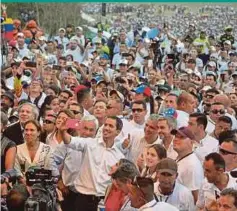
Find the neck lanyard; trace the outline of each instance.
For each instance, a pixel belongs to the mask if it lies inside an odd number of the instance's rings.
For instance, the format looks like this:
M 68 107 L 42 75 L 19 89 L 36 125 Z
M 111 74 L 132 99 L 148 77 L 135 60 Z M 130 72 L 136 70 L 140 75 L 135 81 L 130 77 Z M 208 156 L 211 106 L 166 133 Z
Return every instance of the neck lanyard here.
M 181 158 L 176 160 L 177 164 L 179 162 L 193 153 L 192 151 L 191 153 L 189 153 Z
M 157 202 L 164 202 L 166 203 L 171 195 L 172 195 L 175 187 L 175 183 L 172 190 L 168 195 L 167 195 L 164 201 L 162 200 L 162 196 L 159 196 L 159 198 L 158 197 L 158 195 L 156 198 Z M 158 186 L 159 192 L 162 193 L 161 188 L 160 190 L 160 186 Z M 161 198 L 160 199 L 160 200 L 158 199 Z

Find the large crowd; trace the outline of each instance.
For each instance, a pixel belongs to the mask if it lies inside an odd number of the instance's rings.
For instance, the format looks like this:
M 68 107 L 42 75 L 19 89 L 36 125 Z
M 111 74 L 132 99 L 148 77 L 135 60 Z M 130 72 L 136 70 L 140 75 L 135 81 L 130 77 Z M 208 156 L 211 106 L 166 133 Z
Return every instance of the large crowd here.
M 1 199 L 6 201 L 8 211 L 24 210 L 26 200 L 33 193 L 26 179 L 26 175 L 29 170 L 36 167 L 50 170 L 53 177 L 58 178 L 56 191 L 57 195 L 57 210 L 68 211 L 140 211 L 144 210 L 183 211 L 237 211 L 237 80 L 236 11 L 232 7 L 220 6 L 206 6 L 200 9 L 198 13 L 185 12 L 188 8 L 180 6 L 165 8 L 161 7 L 162 11 L 168 9 L 174 11 L 173 16 L 167 17 L 145 13 L 139 8 L 139 15 L 136 19 L 120 20 L 119 25 L 113 25 L 110 37 L 104 35 L 103 27 L 98 28 L 96 36 L 90 38 L 86 37 L 84 27 L 70 24 L 59 29 L 55 36 L 49 39 L 35 21 L 31 20 L 31 29 L 24 31 L 22 26 L 18 27 L 12 40 L 4 41 L 5 51 L 1 58 L 1 174 L 6 173 L 14 169 L 16 173 L 16 182 L 5 180 L 1 185 Z M 5 15 L 7 7 L 3 4 L 2 8 Z M 208 17 L 201 16 L 204 12 L 209 13 Z

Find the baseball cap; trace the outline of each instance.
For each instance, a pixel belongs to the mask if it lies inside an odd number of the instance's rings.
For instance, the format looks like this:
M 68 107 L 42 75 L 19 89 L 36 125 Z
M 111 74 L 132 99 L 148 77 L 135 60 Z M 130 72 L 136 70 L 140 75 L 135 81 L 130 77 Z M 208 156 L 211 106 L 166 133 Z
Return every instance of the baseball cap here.
M 158 85 L 158 90 L 161 91 L 162 90 L 163 91 L 170 92 L 171 91 L 171 87 L 167 84 L 163 84 L 165 85 Z
M 216 67 L 216 63 L 212 61 L 210 61 L 210 63 L 209 61 L 207 65 L 212 67 Z
M 237 76 L 237 71 L 235 71 L 231 76 L 231 77 L 236 76 Z
M 101 79 L 102 80 L 98 80 L 96 85 L 98 85 L 102 83 L 106 85 L 107 87 L 108 84 L 105 80 Z
M 178 169 L 177 163 L 172 159 L 168 158 L 164 158 L 166 159 L 162 159 L 157 165 L 157 171 L 160 173 L 168 173 L 172 174 L 172 175 L 177 173 Z
M 206 91 L 210 89 L 212 89 L 212 87 L 210 86 L 204 86 L 201 91 Z
M 4 96 L 8 98 L 12 101 L 14 102 L 14 96 L 12 92 L 8 91 L 7 91 L 1 95 Z
M 61 28 L 58 30 L 59 32 L 62 31 L 66 32 L 67 31 L 63 28 Z
M 188 138 L 192 140 L 196 140 L 195 139 L 194 135 L 188 127 L 182 127 L 176 130 L 177 129 L 173 129 L 171 132 L 172 135 L 176 135 L 179 134 L 186 138 Z
M 44 36 L 40 36 L 38 39 L 41 41 L 46 41 L 46 37 Z
M 151 89 L 147 86 L 144 85 L 140 86 L 133 90 L 138 94 L 143 94 L 149 97 L 151 96 Z
M 224 42 L 224 44 L 231 45 L 231 41 L 227 40 Z
M 79 86 L 75 87 L 74 92 L 77 93 L 82 90 L 87 89 L 87 87 L 83 85 L 77 85 Z
M 165 109 L 162 115 L 165 117 L 171 117 L 177 119 L 178 114 L 177 113 L 175 109 L 173 108 L 169 108 Z
M 216 77 L 216 73 L 212 71 L 207 71 L 206 74 L 206 76 L 211 75 Z
M 105 54 L 100 55 L 100 59 L 104 59 L 109 60 L 109 58 L 108 54 L 104 53 Z
M 102 44 L 102 40 L 99 38 L 97 38 L 94 43 Z
M 79 30 L 82 31 L 83 31 L 83 28 L 79 26 L 75 28 Z
M 127 65 L 128 63 L 129 62 L 125 59 L 121 59 L 119 63 L 119 65 L 123 64 Z
M 232 56 L 237 56 L 237 52 L 230 52 L 229 55 Z
M 110 96 L 114 93 L 116 93 L 116 95 L 120 98 L 123 103 L 125 99 L 123 94 L 120 92 L 116 90 L 111 90 L 109 94 Z

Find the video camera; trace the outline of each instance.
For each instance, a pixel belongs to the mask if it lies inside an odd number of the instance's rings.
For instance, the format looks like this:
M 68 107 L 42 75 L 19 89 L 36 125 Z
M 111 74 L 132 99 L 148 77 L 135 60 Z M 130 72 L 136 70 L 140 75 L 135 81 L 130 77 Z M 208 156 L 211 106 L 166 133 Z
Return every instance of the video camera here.
M 6 181 L 11 182 L 15 181 L 16 179 L 16 171 L 13 169 L 11 169 L 6 171 L 2 174 L 1 175 L 1 184 L 5 183 Z
M 52 176 L 52 174 L 51 170 L 47 170 L 42 168 L 36 167 L 31 167 L 26 173 L 26 181 L 27 185 L 32 186 L 32 196 L 30 196 L 27 200 L 25 204 L 25 211 L 56 211 L 56 184 L 58 180 L 58 179 Z

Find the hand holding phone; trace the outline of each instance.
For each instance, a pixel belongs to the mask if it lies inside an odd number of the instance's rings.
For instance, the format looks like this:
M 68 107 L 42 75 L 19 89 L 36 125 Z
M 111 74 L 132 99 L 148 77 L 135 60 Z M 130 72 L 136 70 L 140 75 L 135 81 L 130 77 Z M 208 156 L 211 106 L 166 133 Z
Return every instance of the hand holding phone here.
M 70 128 L 71 129 L 76 129 L 76 130 L 80 129 L 80 120 L 76 119 L 68 119 L 66 123 L 66 127 Z

